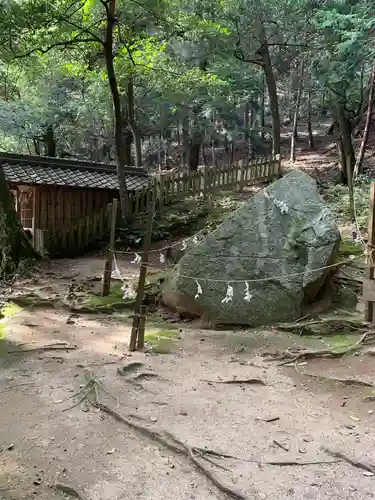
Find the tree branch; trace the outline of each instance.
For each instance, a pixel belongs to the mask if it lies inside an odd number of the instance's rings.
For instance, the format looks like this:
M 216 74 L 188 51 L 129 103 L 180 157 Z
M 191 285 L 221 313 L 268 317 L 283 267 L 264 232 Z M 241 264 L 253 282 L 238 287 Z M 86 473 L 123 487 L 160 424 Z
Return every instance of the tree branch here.
M 27 57 L 34 53 L 39 53 L 43 54 L 47 53 L 57 47 L 67 48 L 71 47 L 80 43 L 84 43 L 93 42 L 97 43 L 97 39 L 87 38 L 80 38 L 78 36 L 70 40 L 58 42 L 52 44 L 46 48 L 38 47 L 32 49 L 22 54 L 14 55 L 13 59 L 19 59 Z
M 235 50 L 233 54 L 236 59 L 242 61 L 240 62 L 244 62 L 254 64 L 263 67 L 263 61 L 259 59 L 249 59 L 245 58 L 242 52 L 242 51 Z

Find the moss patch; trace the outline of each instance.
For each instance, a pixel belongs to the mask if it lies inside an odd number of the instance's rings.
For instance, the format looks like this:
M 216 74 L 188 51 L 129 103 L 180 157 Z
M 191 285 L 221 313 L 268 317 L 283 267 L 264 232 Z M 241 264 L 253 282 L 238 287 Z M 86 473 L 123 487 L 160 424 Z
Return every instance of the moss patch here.
M 4 318 L 8 318 L 13 316 L 23 310 L 23 307 L 13 302 L 9 302 L 1 309 L 0 313 Z
M 352 240 L 344 239 L 343 239 L 340 244 L 339 253 L 344 256 L 348 257 L 350 255 L 356 255 L 354 256 L 360 255 L 364 253 L 363 246 L 362 244 L 355 244 Z
M 176 340 L 179 334 L 179 330 L 175 329 L 147 329 L 145 335 L 145 339 L 146 343 L 152 350 L 152 352 L 160 354 L 166 354 L 171 353 L 174 349 Z
M 325 339 L 325 342 L 331 349 L 340 351 L 341 350 L 347 349 L 349 347 L 353 345 L 360 339 L 360 335 L 352 334 L 342 334 L 340 335 L 335 335 L 329 338 L 330 339 Z
M 112 282 L 110 292 L 108 296 L 102 297 L 101 295 L 93 294 L 89 294 L 81 303 L 81 307 L 86 310 L 98 311 L 102 312 L 130 308 L 134 307 L 135 302 L 135 298 L 123 298 L 122 283 L 116 282 Z
M 0 341 L 4 339 L 5 338 L 6 330 L 5 325 L 3 321 L 0 321 Z

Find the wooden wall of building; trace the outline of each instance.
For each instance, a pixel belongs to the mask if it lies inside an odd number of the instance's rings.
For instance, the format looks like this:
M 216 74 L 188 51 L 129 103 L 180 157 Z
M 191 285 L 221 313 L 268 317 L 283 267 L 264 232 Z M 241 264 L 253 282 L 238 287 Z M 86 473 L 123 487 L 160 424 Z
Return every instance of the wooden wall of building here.
M 38 229 L 55 231 L 62 227 L 69 227 L 83 217 L 90 216 L 93 212 L 97 211 L 107 205 L 118 193 L 104 190 L 96 190 L 76 188 L 45 186 L 35 186 L 35 228 Z

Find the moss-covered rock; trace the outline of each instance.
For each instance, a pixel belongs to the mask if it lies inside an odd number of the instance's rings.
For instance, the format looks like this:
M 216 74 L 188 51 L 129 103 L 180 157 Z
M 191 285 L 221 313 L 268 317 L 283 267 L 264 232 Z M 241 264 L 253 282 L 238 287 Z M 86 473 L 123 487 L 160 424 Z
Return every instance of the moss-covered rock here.
M 318 194 L 316 182 L 304 172 L 296 170 L 275 182 L 255 195 L 232 214 L 213 232 L 187 252 L 177 265 L 163 287 L 163 300 L 168 306 L 184 315 L 197 316 L 216 324 L 266 325 L 295 320 L 301 316 L 302 308 L 306 303 L 314 300 L 324 284 L 328 273 L 324 268 L 335 261 L 340 239 L 340 234 L 331 214 Z M 233 291 L 233 296 L 225 300 L 228 289 Z

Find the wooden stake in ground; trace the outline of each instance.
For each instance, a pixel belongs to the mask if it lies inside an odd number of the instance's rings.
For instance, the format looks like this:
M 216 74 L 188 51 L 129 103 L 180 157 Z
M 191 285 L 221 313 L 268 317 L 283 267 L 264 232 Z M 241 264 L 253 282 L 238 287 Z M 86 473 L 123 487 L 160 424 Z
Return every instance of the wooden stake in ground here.
M 106 258 L 103 276 L 103 281 L 102 296 L 109 296 L 110 289 L 112 270 L 113 254 L 115 247 L 115 232 L 116 228 L 117 208 L 118 199 L 113 199 L 113 203 L 109 205 L 108 210 L 110 218 L 110 240 Z
M 148 219 L 145 239 L 144 242 L 144 247 L 140 266 L 140 270 L 137 293 L 134 311 L 133 323 L 129 346 L 129 351 L 133 351 L 137 348 L 141 350 L 144 346 L 144 321 L 140 321 L 141 313 L 141 308 L 144 295 L 144 289 L 146 280 L 149 252 L 151 244 L 153 220 L 155 207 L 154 206 L 154 202 L 150 202 L 148 209 Z M 141 333 L 139 336 L 139 331 L 141 328 Z M 146 312 L 143 309 L 143 314 Z
M 368 253 L 367 260 L 368 266 L 365 278 L 363 284 L 363 299 L 367 302 L 365 312 L 365 320 L 374 323 L 375 286 L 374 275 L 374 269 L 375 263 L 374 261 L 375 245 L 375 182 L 372 182 L 370 192 L 369 214 L 368 231 L 368 244 L 367 249 Z

